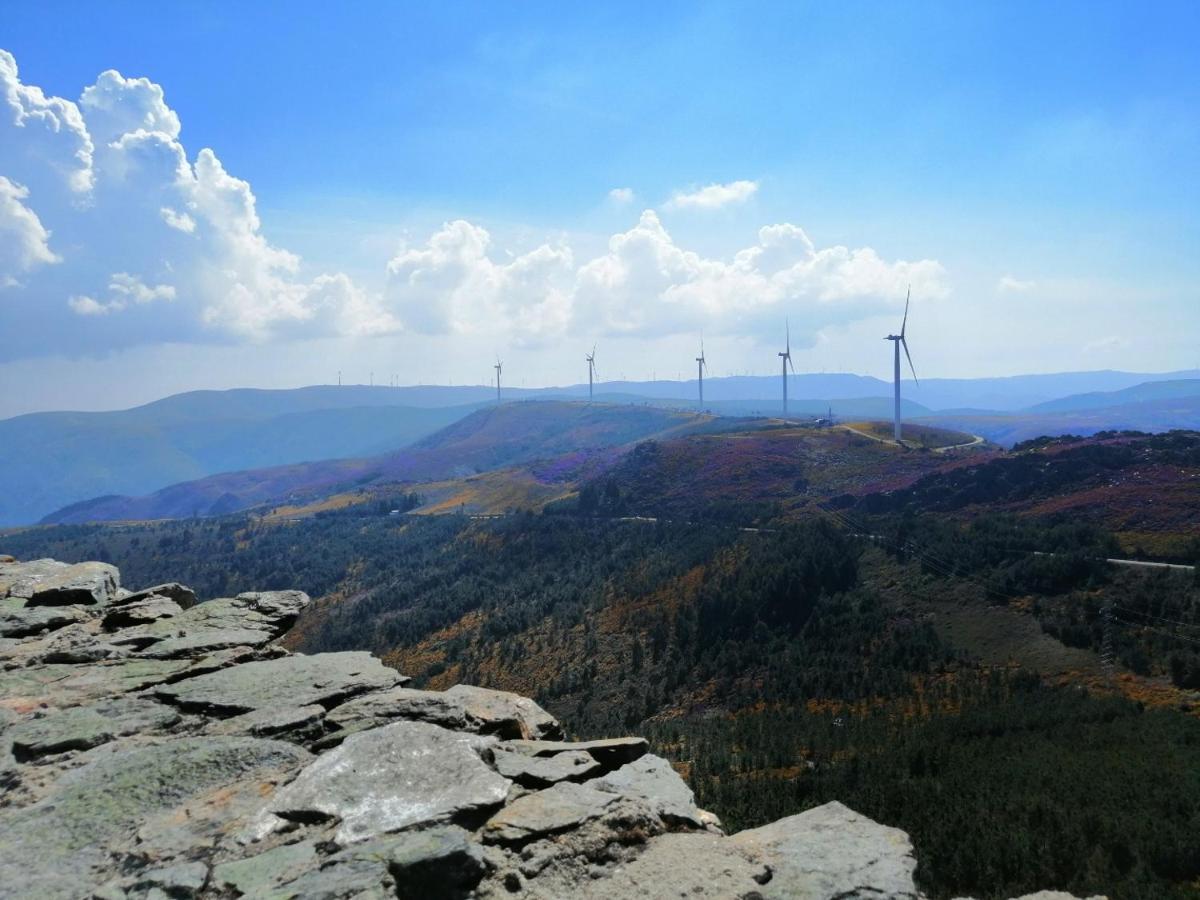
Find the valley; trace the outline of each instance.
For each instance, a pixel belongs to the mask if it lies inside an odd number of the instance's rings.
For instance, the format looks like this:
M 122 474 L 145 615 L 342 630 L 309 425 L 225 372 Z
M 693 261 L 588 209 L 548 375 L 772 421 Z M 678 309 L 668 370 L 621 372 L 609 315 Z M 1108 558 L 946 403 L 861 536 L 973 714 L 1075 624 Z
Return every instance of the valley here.
M 372 482 L 306 500 L 222 516 L 161 522 L 63 525 L 8 532 L 0 549 L 18 556 L 112 560 L 139 584 L 179 577 L 207 598 L 254 588 L 300 587 L 316 598 L 286 640 L 303 652 L 368 649 L 426 688 L 470 683 L 532 695 L 578 737 L 639 731 L 687 777 L 698 798 L 734 828 L 750 827 L 836 798 L 910 832 L 923 862 L 916 877 L 931 897 L 1005 897 L 1049 883 L 1083 894 L 1103 888 L 1120 897 L 1193 897 L 1199 853 L 1191 817 L 1200 804 L 1200 778 L 1192 762 L 1200 736 L 1200 592 L 1194 569 L 1140 570 L 1104 563 L 1135 545 L 1188 565 L 1196 563 L 1199 434 L 1185 432 L 1039 441 L 1007 453 L 984 444 L 940 453 L 896 446 L 846 429 L 651 414 L 624 428 L 605 425 L 602 413 L 538 431 L 495 418 L 464 422 L 429 444 L 422 473 L 464 458 L 498 466 L 458 478 Z M 1138 489 L 1126 505 L 1092 502 L 1093 492 L 1116 482 Z M 513 403 L 503 413 L 518 416 L 533 406 Z

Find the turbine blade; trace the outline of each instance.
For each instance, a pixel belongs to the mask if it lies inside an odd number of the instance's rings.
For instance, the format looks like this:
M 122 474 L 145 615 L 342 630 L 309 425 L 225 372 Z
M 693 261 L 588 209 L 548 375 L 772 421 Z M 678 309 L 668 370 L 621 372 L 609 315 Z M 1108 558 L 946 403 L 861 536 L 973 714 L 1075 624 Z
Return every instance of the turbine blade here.
M 795 369 L 789 352 L 789 354 L 786 359 L 789 367 L 794 375 L 795 373 Z
M 904 349 L 905 355 L 910 366 L 910 370 L 913 376 L 914 381 L 919 387 L 919 381 L 916 376 L 915 372 L 906 342 L 902 336 L 901 343 Z
M 906 303 L 904 315 L 902 322 L 901 337 L 902 339 L 905 334 L 906 323 L 910 297 L 911 293 L 911 287 L 910 285 L 906 293 Z
M 785 349 L 790 359 L 790 322 L 785 317 L 785 336 L 786 338 Z

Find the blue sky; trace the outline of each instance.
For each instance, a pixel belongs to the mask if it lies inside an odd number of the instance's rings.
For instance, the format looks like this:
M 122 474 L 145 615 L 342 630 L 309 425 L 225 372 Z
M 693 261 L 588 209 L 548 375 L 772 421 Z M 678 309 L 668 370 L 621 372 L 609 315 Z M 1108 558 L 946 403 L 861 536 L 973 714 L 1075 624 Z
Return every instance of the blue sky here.
M 42 225 L 0 292 L 0 327 L 23 329 L 31 338 L 0 356 L 0 378 L 27 388 L 0 415 L 35 407 L 116 406 L 186 387 L 327 382 L 331 359 L 416 380 L 486 380 L 477 357 L 512 356 L 530 385 L 578 380 L 577 348 L 601 342 L 610 374 L 643 377 L 646 360 L 686 359 L 701 330 L 724 363 L 716 371 L 770 371 L 778 320 L 792 318 L 809 368 L 887 374 L 888 355 L 869 341 L 888 332 L 905 282 L 915 282 L 914 355 L 925 374 L 959 376 L 1096 368 L 1160 371 L 1197 366 L 1200 319 L 1200 5 L 1192 3 L 618 4 L 568 10 L 563 4 L 144 4 L 6 4 L 0 43 L 19 67 L 19 84 L 79 104 L 96 148 L 93 187 L 56 201 L 35 162 L 58 151 L 28 138 L 29 127 L 1 133 L 0 172 L 12 186 L 8 208 L 26 228 L 31 211 Z M 181 155 L 197 173 L 184 192 L 160 207 L 196 219 L 189 245 L 135 200 L 167 189 L 94 138 L 113 108 L 80 100 L 106 69 L 162 87 L 161 103 L 133 81 L 112 82 L 105 96 L 166 128 L 153 153 Z M 786 268 L 767 268 L 764 240 L 787 242 Z M 221 218 L 252 194 L 257 220 Z M 174 369 L 150 384 L 141 372 L 166 358 Z M 200 172 L 201 149 L 210 147 L 221 171 Z M 753 185 L 695 200 L 704 186 Z M 805 233 L 770 237 L 759 229 L 787 224 Z M 124 245 L 109 232 L 126 223 L 132 235 Z M 251 242 L 230 250 L 231 233 Z

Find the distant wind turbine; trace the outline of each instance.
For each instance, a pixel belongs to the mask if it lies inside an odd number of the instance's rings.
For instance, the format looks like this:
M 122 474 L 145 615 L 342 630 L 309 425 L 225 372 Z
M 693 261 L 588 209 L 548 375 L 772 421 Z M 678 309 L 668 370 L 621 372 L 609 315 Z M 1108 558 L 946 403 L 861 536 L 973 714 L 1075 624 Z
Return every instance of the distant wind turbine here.
M 911 291 L 911 287 L 906 294 L 906 302 L 900 335 L 888 335 L 885 339 L 892 341 L 894 345 L 894 438 L 897 443 L 901 443 L 901 428 L 902 420 L 901 416 L 900 359 L 900 349 L 902 345 L 913 376 L 914 382 L 919 385 L 908 349 L 905 336 L 907 316 Z
M 497 399 L 498 405 L 501 401 L 501 381 L 502 363 L 498 356 L 497 358 L 497 362 L 494 366 L 496 374 L 496 381 Z
M 702 411 L 704 407 L 703 378 L 707 367 L 703 343 L 701 339 L 701 354 L 696 359 L 698 366 L 699 400 L 699 406 Z
M 789 366 L 794 374 L 795 372 L 790 352 L 790 325 L 785 318 L 785 351 L 777 354 L 781 359 L 782 365 L 783 409 L 783 416 L 786 418 L 788 414 L 788 383 L 787 378 Z
M 595 369 L 595 356 L 596 348 L 594 344 L 591 354 L 586 356 L 586 360 L 588 364 L 589 392 L 589 402 L 591 402 L 593 395 L 593 385 Z

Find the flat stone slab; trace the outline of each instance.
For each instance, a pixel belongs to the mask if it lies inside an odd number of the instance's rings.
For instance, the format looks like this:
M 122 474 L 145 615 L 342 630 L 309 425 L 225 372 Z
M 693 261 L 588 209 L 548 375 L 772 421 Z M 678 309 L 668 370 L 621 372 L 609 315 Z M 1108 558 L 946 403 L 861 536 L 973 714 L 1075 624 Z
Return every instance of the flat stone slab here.
M 29 607 L 23 598 L 8 598 L 0 602 L 0 636 L 14 638 L 33 636 L 92 618 L 92 612 L 80 606 L 41 606 Z
M 579 751 L 586 752 L 607 769 L 615 769 L 639 758 L 648 751 L 648 741 L 641 737 L 624 737 L 580 742 L 517 740 L 504 741 L 499 749 L 540 757 L 552 756 L 560 753 Z
M 26 760 L 48 754 L 91 748 L 123 736 L 152 733 L 171 726 L 181 719 L 176 710 L 147 698 L 118 698 L 102 701 L 93 705 L 56 711 L 40 718 L 29 719 L 14 726 L 8 732 L 15 759 Z
M 216 720 L 205 729 L 205 733 L 216 734 L 247 734 L 255 736 L 305 740 L 316 737 L 323 729 L 324 707 L 316 705 L 309 706 L 260 709 L 229 718 Z
M 556 740 L 562 737 L 561 727 L 556 719 L 530 699 L 513 693 L 460 684 L 448 689 L 445 694 L 464 709 L 468 716 L 482 723 L 480 730 L 485 733 L 493 733 L 503 738 L 542 740 Z
M 744 856 L 724 838 L 704 833 L 677 833 L 654 836 L 632 861 L 591 873 L 594 877 L 580 877 L 571 870 L 548 870 L 528 883 L 530 888 L 526 896 L 540 900 L 563 897 L 597 900 L 612 898 L 703 898 L 707 900 L 758 900 L 767 896 L 773 880 L 767 867 Z M 886 894 L 847 894 L 847 898 L 886 897 Z
M 417 690 L 401 687 L 364 697 L 346 704 L 331 715 L 330 720 L 345 730 L 351 732 L 399 720 L 425 721 L 448 728 L 509 738 L 517 738 L 560 733 L 558 722 L 531 700 L 510 693 L 462 685 L 457 685 L 446 691 Z
M 47 798 L 0 818 L 0 883 L 4 896 L 53 899 L 86 897 L 102 880 L 96 874 L 112 869 L 111 853 L 134 852 L 141 846 L 133 835 L 150 818 L 179 810 L 191 799 L 247 781 L 265 784 L 305 762 L 310 754 L 290 744 L 253 738 L 211 737 L 178 739 L 129 747 L 105 746 L 89 753 L 90 762 L 63 775 Z M 163 821 L 185 817 L 177 812 Z
M 494 754 L 494 764 L 498 772 L 524 786 L 542 788 L 563 781 L 579 782 L 602 772 L 603 768 L 590 754 L 583 751 L 566 751 L 545 757 L 532 756 L 518 752 L 498 750 Z
M 116 597 L 119 586 L 119 572 L 115 566 L 99 562 L 87 562 L 70 565 L 37 577 L 27 586 L 23 583 L 17 588 L 22 592 L 11 591 L 13 595 L 27 595 L 27 606 L 105 605 Z
M 216 866 L 212 874 L 213 887 L 237 890 L 241 895 L 249 897 L 287 897 L 289 893 L 282 889 L 282 885 L 292 882 L 308 871 L 318 867 L 319 859 L 313 841 L 304 841 L 277 847 L 254 856 Z
M 280 790 L 265 808 L 254 832 L 263 836 L 281 824 L 277 818 L 310 821 L 321 816 L 340 819 L 336 839 L 341 843 L 349 843 L 415 825 L 439 823 L 485 812 L 503 804 L 512 783 L 485 764 L 480 755 L 494 747 L 495 739 L 449 731 L 425 722 L 401 722 L 351 735 L 338 747 L 321 755 L 291 783 Z
M 901 830 L 881 825 L 835 801 L 761 827 L 740 832 L 729 838 L 738 848 L 769 866 L 775 874 L 761 890 L 764 900 L 782 900 L 856 896 L 856 892 L 870 888 L 874 894 L 891 898 L 919 898 L 913 875 L 917 864 L 908 835 Z
M 644 799 L 663 820 L 672 824 L 681 824 L 700 829 L 706 826 L 706 818 L 695 804 L 693 791 L 664 758 L 647 753 L 640 758 L 586 784 L 600 790 Z
M 402 677 L 368 652 L 349 652 L 286 656 L 277 659 L 249 662 L 156 688 L 157 696 L 186 710 L 221 715 L 236 715 L 256 710 L 292 708 L 317 704 L 328 706 L 355 695 L 392 686 Z
M 175 658 L 195 655 L 238 646 L 258 647 L 278 638 L 293 624 L 299 613 L 310 601 L 308 595 L 298 591 L 243 593 L 234 598 L 221 598 L 194 606 L 171 618 L 124 629 L 110 638 L 112 643 L 130 645 L 138 655 L 151 658 Z
M 137 591 L 126 593 L 116 600 L 113 604 L 132 604 L 153 597 L 162 597 L 173 601 L 185 610 L 195 605 L 197 600 L 195 593 L 189 588 L 176 582 L 170 582 L 157 585 Z
M 43 665 L 0 672 L 0 705 L 19 713 L 26 713 L 42 707 L 67 707 L 91 703 L 111 696 L 145 688 L 183 675 L 197 664 L 192 660 L 159 660 L 127 659 L 102 662 L 84 666 L 64 664 Z
M 549 788 L 520 797 L 491 818 L 483 828 L 482 837 L 487 843 L 519 844 L 572 829 L 603 815 L 607 807 L 618 802 L 619 796 L 589 786 L 570 783 L 559 783 Z
M 102 626 L 105 630 L 110 631 L 146 624 L 162 619 L 174 618 L 182 614 L 184 608 L 173 600 L 162 596 L 153 595 L 131 602 L 124 602 L 110 606 L 102 619 Z

